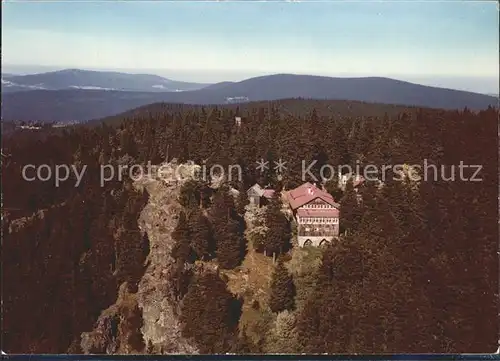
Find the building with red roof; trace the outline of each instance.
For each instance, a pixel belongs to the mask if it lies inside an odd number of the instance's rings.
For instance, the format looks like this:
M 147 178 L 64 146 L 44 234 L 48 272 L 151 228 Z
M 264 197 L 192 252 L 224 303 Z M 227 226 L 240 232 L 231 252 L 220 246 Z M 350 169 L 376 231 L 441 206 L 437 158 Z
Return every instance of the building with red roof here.
M 298 243 L 301 247 L 309 245 L 319 246 L 328 243 L 339 236 L 339 224 L 340 206 L 329 193 L 319 188 L 315 185 L 308 182 L 300 186 L 287 192 L 285 196 L 297 224 Z
M 253 206 L 259 207 L 267 204 L 274 196 L 275 191 L 273 189 L 263 188 L 257 183 L 250 187 L 247 191 L 247 193 L 250 205 Z

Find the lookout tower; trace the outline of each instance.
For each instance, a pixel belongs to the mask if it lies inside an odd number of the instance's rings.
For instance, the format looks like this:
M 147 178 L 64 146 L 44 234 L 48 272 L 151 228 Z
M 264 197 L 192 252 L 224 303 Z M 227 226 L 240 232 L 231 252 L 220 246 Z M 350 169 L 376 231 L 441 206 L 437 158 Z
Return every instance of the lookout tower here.
M 242 126 L 241 125 L 241 117 L 237 116 L 236 118 L 235 116 L 235 125 L 238 127 Z

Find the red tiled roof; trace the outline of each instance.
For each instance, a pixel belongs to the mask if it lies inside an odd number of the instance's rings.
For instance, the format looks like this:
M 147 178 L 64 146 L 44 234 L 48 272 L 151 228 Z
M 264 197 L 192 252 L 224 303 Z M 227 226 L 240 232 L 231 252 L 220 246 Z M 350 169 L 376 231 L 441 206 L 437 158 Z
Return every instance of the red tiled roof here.
M 272 198 L 275 192 L 273 189 L 269 189 L 263 188 L 258 184 L 257 183 L 251 187 L 247 192 L 251 190 L 252 189 L 260 196 L 258 197 Z
M 298 209 L 297 211 L 297 215 L 301 217 L 319 217 L 334 218 L 338 218 L 339 216 L 339 210 L 337 209 Z
M 301 206 L 306 204 L 310 202 L 315 199 L 319 198 L 331 205 L 335 207 L 339 207 L 330 194 L 318 188 L 314 185 L 310 183 L 306 183 L 294 189 L 287 192 L 286 196 L 291 208 L 295 210 Z
M 272 189 L 264 189 L 263 192 L 262 196 L 266 198 L 272 198 L 274 195 L 275 191 Z

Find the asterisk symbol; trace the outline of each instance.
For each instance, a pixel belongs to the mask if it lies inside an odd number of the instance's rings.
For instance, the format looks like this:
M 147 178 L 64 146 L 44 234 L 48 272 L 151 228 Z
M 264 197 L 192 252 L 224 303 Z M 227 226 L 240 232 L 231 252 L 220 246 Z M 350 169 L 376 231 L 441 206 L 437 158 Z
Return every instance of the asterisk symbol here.
M 259 169 L 261 173 L 265 171 L 267 169 L 269 169 L 269 161 L 264 161 L 261 157 L 261 160 L 255 162 L 258 164 L 256 168 L 258 171 Z
M 278 161 L 279 162 L 274 161 L 275 166 L 274 168 L 276 172 L 281 173 L 287 169 L 285 166 L 286 162 L 287 161 L 283 161 L 280 157 Z

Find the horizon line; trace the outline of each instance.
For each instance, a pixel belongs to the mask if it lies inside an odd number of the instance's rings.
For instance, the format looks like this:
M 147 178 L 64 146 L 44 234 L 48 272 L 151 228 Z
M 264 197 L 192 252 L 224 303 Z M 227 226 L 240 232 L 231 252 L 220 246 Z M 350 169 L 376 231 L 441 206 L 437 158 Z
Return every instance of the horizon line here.
M 224 80 L 213 82 L 198 81 L 173 79 L 172 77 L 158 74 L 157 71 L 196 72 L 220 72 L 220 70 L 211 69 L 171 69 L 167 68 L 149 69 L 107 68 L 98 68 L 90 67 L 86 68 L 42 65 L 28 65 L 2 64 L 2 75 L 7 74 L 17 76 L 23 76 L 53 73 L 68 71 L 81 71 L 107 73 L 105 72 L 133 75 L 148 75 L 157 76 L 172 81 L 203 84 L 208 86 L 221 83 L 240 83 L 252 79 L 270 76 L 285 75 L 319 77 L 325 78 L 358 79 L 367 79 L 372 78 L 384 79 L 403 82 L 427 87 L 472 93 L 496 97 L 500 96 L 500 89 L 493 91 L 486 91 L 470 90 L 438 85 L 424 84 L 416 80 L 408 80 L 403 78 L 419 78 L 433 78 L 437 77 L 443 79 L 447 78 L 450 79 L 491 79 L 495 76 L 463 76 L 426 74 L 405 76 L 405 74 L 383 75 L 355 75 L 348 73 L 341 73 L 336 75 L 307 73 L 299 72 L 257 72 L 250 70 L 228 70 L 227 74 L 236 73 L 252 72 L 257 74 L 250 76 L 242 76 L 237 80 Z M 4 71 L 5 67 L 30 68 L 48 68 L 44 71 Z

